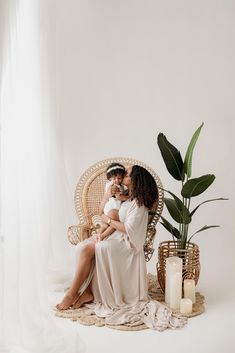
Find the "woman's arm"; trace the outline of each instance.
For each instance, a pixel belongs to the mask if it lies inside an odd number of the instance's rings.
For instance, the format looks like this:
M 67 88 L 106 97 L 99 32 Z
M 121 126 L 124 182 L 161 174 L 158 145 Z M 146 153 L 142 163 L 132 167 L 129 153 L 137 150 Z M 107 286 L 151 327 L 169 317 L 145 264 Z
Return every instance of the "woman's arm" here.
M 124 223 L 123 223 L 119 221 L 113 220 L 109 217 L 104 214 L 102 214 L 102 220 L 106 223 L 111 227 L 123 233 L 126 233 L 126 229 L 125 228 Z

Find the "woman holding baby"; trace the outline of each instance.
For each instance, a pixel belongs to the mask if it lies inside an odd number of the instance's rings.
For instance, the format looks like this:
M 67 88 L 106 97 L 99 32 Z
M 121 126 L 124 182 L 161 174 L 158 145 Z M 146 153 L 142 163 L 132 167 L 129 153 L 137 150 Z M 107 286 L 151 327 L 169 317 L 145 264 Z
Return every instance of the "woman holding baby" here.
M 114 172 L 101 204 L 102 219 L 106 226 L 99 234 L 83 241 L 77 245 L 77 262 L 75 275 L 71 286 L 61 303 L 57 305 L 57 309 L 64 310 L 71 308 L 75 309 L 86 303 L 93 302 L 89 306 L 97 316 L 104 317 L 107 324 L 112 325 L 126 324 L 135 325 L 143 322 L 148 326 L 160 330 L 170 327 L 182 327 L 185 323 L 185 319 L 170 314 L 169 309 L 155 301 L 149 301 L 148 294 L 146 265 L 143 248 L 148 222 L 148 213 L 158 198 L 158 192 L 156 183 L 152 175 L 143 167 L 135 165 L 126 169 L 119 165 L 116 170 L 114 165 L 110 171 Z M 109 201 L 117 207 L 107 207 L 106 213 L 102 212 Z M 115 193 L 117 200 L 112 201 L 110 193 Z M 126 186 L 120 190 L 121 184 Z M 154 315 L 152 310 L 154 305 Z

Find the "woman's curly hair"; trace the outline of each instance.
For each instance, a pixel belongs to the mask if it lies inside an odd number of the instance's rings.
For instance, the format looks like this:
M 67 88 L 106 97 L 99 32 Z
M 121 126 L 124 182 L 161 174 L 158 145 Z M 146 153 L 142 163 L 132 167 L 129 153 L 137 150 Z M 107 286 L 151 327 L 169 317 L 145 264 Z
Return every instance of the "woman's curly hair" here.
M 151 174 L 144 168 L 140 166 L 136 165 L 134 165 L 130 174 L 131 179 L 132 183 L 132 191 L 131 189 L 132 198 L 136 200 L 139 207 L 143 205 L 150 209 L 152 208 L 154 203 L 157 201 L 158 197 L 158 191 L 157 186 L 155 180 Z

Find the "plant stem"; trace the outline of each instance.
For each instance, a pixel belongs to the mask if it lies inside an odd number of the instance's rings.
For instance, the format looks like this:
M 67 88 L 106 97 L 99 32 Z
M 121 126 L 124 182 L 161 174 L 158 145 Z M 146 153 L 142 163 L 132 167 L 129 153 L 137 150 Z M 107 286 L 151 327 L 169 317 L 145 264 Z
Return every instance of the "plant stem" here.
M 188 240 L 188 229 L 189 225 L 187 223 L 187 231 L 186 233 L 185 246 Z M 187 207 L 190 213 L 190 206 L 191 198 L 189 198 L 188 201 Z M 189 241 L 187 247 L 187 249 L 189 245 Z
M 183 209 L 183 228 L 182 235 L 181 244 L 181 248 L 184 249 L 185 247 L 185 241 L 187 229 L 187 225 L 185 223 L 185 209 Z M 187 206 L 187 199 L 183 197 L 183 204 L 186 209 Z
M 182 223 L 180 224 L 181 228 L 181 230 L 180 235 L 181 233 L 180 244 L 181 248 L 183 248 L 184 231 L 184 216 L 185 218 L 184 212 L 184 208 L 183 210 L 182 219 Z M 184 206 L 185 201 L 184 197 L 182 197 L 182 200 Z M 182 190 L 184 185 L 183 181 L 182 180 Z

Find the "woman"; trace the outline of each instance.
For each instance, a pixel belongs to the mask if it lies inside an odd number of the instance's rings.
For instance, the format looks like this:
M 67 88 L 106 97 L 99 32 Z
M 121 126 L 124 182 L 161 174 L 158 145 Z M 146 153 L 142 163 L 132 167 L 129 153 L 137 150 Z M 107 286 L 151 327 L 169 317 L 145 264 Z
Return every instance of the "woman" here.
M 102 217 L 103 221 L 113 228 L 114 232 L 105 240 L 97 242 L 94 236 L 78 244 L 77 249 L 78 255 L 77 270 L 71 287 L 61 303 L 56 306 L 61 310 L 71 307 L 78 308 L 83 304 L 94 301 L 90 306 L 98 317 L 106 317 L 106 323 L 111 325 L 127 323 L 134 325 L 144 322 L 150 327 L 161 330 L 170 327 L 182 327 L 185 323 L 185 319 L 172 316 L 168 309 L 155 301 L 149 301 L 148 296 L 146 264 L 143 249 L 148 221 L 148 212 L 157 200 L 158 194 L 156 183 L 151 174 L 143 167 L 135 165 L 127 169 L 123 182 L 129 189 L 130 198 L 122 203 L 119 212 L 119 222 L 103 214 Z

